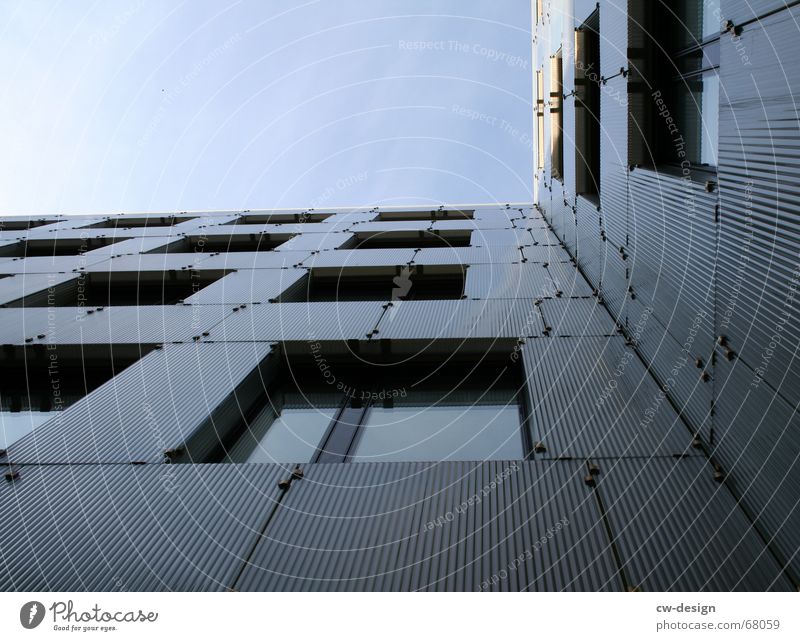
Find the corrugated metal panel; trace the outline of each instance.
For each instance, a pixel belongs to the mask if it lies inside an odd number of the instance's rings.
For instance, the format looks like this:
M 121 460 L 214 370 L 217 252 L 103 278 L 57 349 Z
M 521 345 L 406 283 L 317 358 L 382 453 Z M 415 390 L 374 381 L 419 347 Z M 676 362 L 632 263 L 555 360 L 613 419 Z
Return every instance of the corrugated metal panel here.
M 701 458 L 673 459 L 652 458 L 647 460 L 621 460 L 602 464 L 598 485 L 629 584 L 648 591 L 742 591 L 791 590 L 792 587 L 726 488 L 712 480 L 712 468 Z
M 706 440 L 710 437 L 711 421 L 710 413 L 714 382 L 714 372 L 711 360 L 713 347 L 705 346 L 695 343 L 689 327 L 680 343 L 671 336 L 654 315 L 636 301 L 632 301 L 629 310 L 629 330 L 636 336 L 638 350 L 653 372 L 662 388 L 666 388 L 670 397 L 687 420 L 691 428 L 703 436 Z M 637 333 L 636 325 L 641 328 Z
M 235 313 L 212 331 L 209 340 L 222 341 L 321 341 L 364 340 L 375 327 L 384 311 L 384 303 L 373 301 L 356 302 L 278 303 L 250 306 Z
M 474 219 L 438 220 L 434 221 L 430 229 L 442 231 L 445 230 L 474 230 L 473 239 L 483 232 L 494 230 L 508 229 L 512 226 L 506 216 L 498 216 L 493 218 Z M 359 231 L 363 230 L 359 227 Z
M 330 233 L 302 233 L 293 237 L 275 248 L 275 252 L 319 251 L 335 249 L 346 243 L 353 238 L 354 234 L 346 232 L 332 232 Z
M 54 324 L 45 337 L 37 339 L 33 343 L 53 342 L 57 344 L 151 344 L 189 341 L 194 337 L 199 337 L 220 323 L 234 311 L 232 305 L 187 305 L 151 306 L 118 306 L 102 308 L 86 308 L 70 322 Z
M 538 245 L 534 246 L 526 246 L 522 248 L 522 253 L 527 262 L 535 263 L 552 262 L 570 262 L 571 258 L 567 251 L 562 246 L 551 246 Z
M 546 297 L 554 297 L 559 289 L 552 279 L 549 270 L 540 264 L 492 264 L 488 265 L 473 265 L 467 269 L 465 293 L 468 298 L 475 299 L 516 299 L 533 300 Z
M 800 558 L 797 554 L 797 534 L 800 529 L 800 509 L 798 505 L 797 476 L 800 471 L 800 419 L 796 408 L 787 403 L 740 358 L 729 361 L 720 353 L 717 357 L 713 455 L 722 467 L 737 495 L 763 529 L 773 540 L 775 546 L 790 564 L 796 575 L 800 577 Z
M 202 462 L 219 442 L 221 435 L 234 426 L 265 384 L 259 367 L 272 349 L 269 344 L 199 344 L 166 345 L 147 355 L 31 433 L 12 444 L 7 453 L 7 461 L 23 464 L 163 462 L 166 452 L 179 452 L 175 456 L 184 456 Z
M 414 258 L 415 250 L 403 248 L 390 248 L 388 249 L 355 249 L 327 251 L 312 255 L 303 261 L 303 267 L 313 268 L 332 267 L 394 266 L 407 265 Z
M 232 273 L 218 280 L 185 299 L 185 303 L 192 305 L 200 304 L 205 305 L 252 303 L 267 303 L 308 274 L 305 269 L 272 269 L 270 270 L 243 270 Z
M 764 16 L 768 12 L 781 9 L 785 9 L 788 2 L 785 0 L 725 0 L 724 18 L 732 20 L 735 25 L 740 25 L 745 22 Z M 747 27 L 752 28 L 752 24 Z
M 558 292 L 567 297 L 588 297 L 593 295 L 592 288 L 574 264 L 557 261 L 549 263 L 546 268 L 555 287 Z
M 526 229 L 533 239 L 533 245 L 560 245 L 560 241 L 556 235 L 547 227 L 538 227 L 530 226 L 530 223 L 527 223 Z M 524 243 L 528 245 L 532 243 Z
M 505 462 L 485 463 L 308 465 L 304 479 L 294 482 L 235 587 L 241 590 L 373 590 L 507 591 L 512 590 L 590 590 L 618 588 L 613 563 L 595 505 L 572 464 Z
M 369 232 L 382 233 L 408 231 L 422 231 L 430 229 L 433 221 L 427 220 L 420 221 L 399 221 L 383 222 L 379 221 L 375 222 L 363 222 L 353 226 L 351 230 L 360 233 Z
M 422 248 L 414 257 L 414 264 L 423 265 L 461 264 L 468 265 L 498 263 L 519 263 L 523 259 L 519 248 L 515 246 L 493 246 L 491 247 L 460 247 L 438 248 Z
M 105 259 L 100 262 L 94 263 L 86 269 L 87 273 L 98 272 L 127 272 L 160 271 L 198 269 L 207 253 L 164 253 L 136 254 L 117 256 Z
M 426 340 L 447 339 L 493 338 L 520 338 L 528 336 L 541 336 L 543 329 L 538 309 L 531 300 L 447 300 L 425 301 L 397 301 L 381 319 L 376 336 L 381 339 L 422 339 Z
M 57 328 L 73 322 L 78 318 L 85 315 L 85 308 L 73 307 L 49 307 L 45 310 L 38 308 L 14 308 L 0 309 L 0 345 L 19 345 L 35 341 L 37 336 L 47 337 Z
M 800 7 L 796 6 L 744 27 L 740 41 L 722 37 L 721 65 L 719 164 L 721 212 L 718 265 L 717 333 L 726 336 L 730 347 L 755 368 L 767 362 L 763 377 L 792 404 L 800 403 L 800 366 L 795 351 L 800 328 L 800 316 L 797 312 L 797 292 L 800 279 L 800 196 L 796 187 L 800 181 L 800 133 L 796 125 L 796 96 L 800 81 L 800 68 L 784 63 L 796 54 Z M 750 60 L 744 81 L 740 55 L 743 49 Z
M 491 246 L 498 245 L 513 246 L 532 245 L 532 235 L 524 229 L 484 229 L 473 231 L 471 238 L 471 244 L 478 246 Z
M 81 256 L 50 256 L 4 259 L 0 267 L 1 273 L 14 274 L 36 274 L 69 273 L 103 261 L 106 257 L 86 254 Z
M 155 250 L 166 247 L 175 241 L 176 237 L 160 236 L 162 237 L 153 237 L 133 238 L 92 250 L 86 253 L 86 257 L 99 257 L 124 254 L 155 253 Z
M 605 308 L 594 298 L 563 298 L 544 300 L 540 306 L 545 325 L 550 328 L 550 336 L 613 336 L 618 334 L 618 329 L 614 321 Z
M 536 454 L 537 458 L 646 457 L 697 454 L 691 447 L 692 435 L 669 405 L 661 398 L 658 387 L 632 349 L 626 346 L 622 337 L 609 338 L 555 339 L 538 339 L 527 341 L 522 351 L 527 381 L 528 404 L 534 441 L 544 444 L 546 451 Z
M 19 274 L 9 277 L 0 279 L 0 305 L 9 305 L 20 306 L 22 297 L 36 297 L 37 302 L 47 303 L 48 289 L 72 281 L 77 285 L 78 277 L 74 274 L 63 274 L 47 273 L 45 274 Z
M 209 591 L 225 589 L 233 580 L 243 560 L 252 548 L 267 517 L 278 499 L 277 481 L 284 473 L 278 465 L 76 466 L 23 466 L 18 479 L 0 487 L 0 546 L 3 551 L 0 581 L 2 590 L 27 591 Z
M 311 255 L 310 251 L 266 251 L 262 252 L 246 252 L 212 253 L 198 254 L 199 265 L 204 269 L 241 269 L 292 268 L 300 264 L 302 260 Z

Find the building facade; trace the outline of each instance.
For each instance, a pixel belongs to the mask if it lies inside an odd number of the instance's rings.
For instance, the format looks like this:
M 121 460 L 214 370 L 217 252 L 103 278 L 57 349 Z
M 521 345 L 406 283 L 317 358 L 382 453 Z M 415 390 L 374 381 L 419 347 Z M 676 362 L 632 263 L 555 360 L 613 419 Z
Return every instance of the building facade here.
M 648 3 L 540 2 L 533 2 L 535 202 L 417 208 L 244 211 L 3 219 L 0 234 L 0 417 L 4 479 L 0 480 L 0 585 L 6 590 L 411 590 L 526 591 L 795 590 L 798 586 L 796 485 L 793 474 L 798 453 L 795 285 L 797 197 L 790 182 L 798 151 L 796 127 L 786 125 L 798 72 L 778 64 L 791 56 L 791 29 L 798 9 L 772 3 L 722 2 L 719 17 L 701 12 L 708 4 L 681 3 L 682 20 L 701 36 L 690 42 Z M 664 74 L 665 54 L 678 61 L 681 74 Z
M 800 75 L 792 61 L 796 53 L 796 25 L 800 8 L 794 2 L 719 0 L 667 2 L 604 2 L 540 0 L 533 2 L 535 97 L 534 130 L 537 134 L 535 204 L 646 364 L 665 397 L 694 435 L 722 481 L 795 583 L 800 575 L 798 490 L 795 477 L 800 449 L 798 339 L 797 288 L 799 273 L 797 166 L 800 153 L 796 98 Z

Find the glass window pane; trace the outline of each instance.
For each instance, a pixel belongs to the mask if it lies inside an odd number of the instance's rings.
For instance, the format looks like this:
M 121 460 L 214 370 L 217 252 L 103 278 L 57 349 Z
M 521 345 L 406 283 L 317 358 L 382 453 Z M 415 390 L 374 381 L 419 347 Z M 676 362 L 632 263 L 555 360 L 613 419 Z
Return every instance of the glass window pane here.
M 376 407 L 371 408 L 351 459 L 353 462 L 392 461 L 484 460 L 491 459 L 521 459 L 523 455 L 520 415 L 518 404 L 512 403 L 499 405 L 433 406 L 397 406 L 392 408 Z
M 676 106 L 677 120 L 686 145 L 685 150 L 687 159 L 694 164 L 706 164 L 715 166 L 717 162 L 719 82 L 716 70 L 676 81 Z
M 305 396 L 295 391 L 278 396 L 275 407 L 268 401 L 260 412 L 249 424 L 244 432 L 228 452 L 228 458 L 231 462 L 244 463 L 301 463 L 310 461 L 338 408 L 340 394 L 316 392 Z

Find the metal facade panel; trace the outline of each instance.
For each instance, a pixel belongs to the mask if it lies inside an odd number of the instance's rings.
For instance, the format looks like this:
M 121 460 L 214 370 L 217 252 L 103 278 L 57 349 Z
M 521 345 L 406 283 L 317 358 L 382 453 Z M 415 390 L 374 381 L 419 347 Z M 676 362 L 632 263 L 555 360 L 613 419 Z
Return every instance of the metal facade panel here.
M 712 453 L 732 487 L 753 516 L 756 522 L 771 538 L 785 561 L 789 562 L 796 575 L 800 575 L 800 559 L 797 553 L 797 534 L 800 529 L 800 510 L 796 480 L 800 469 L 800 417 L 795 406 L 790 405 L 767 384 L 739 357 L 730 362 L 719 352 L 716 367 L 716 395 L 713 445 Z
M 396 266 L 409 264 L 415 256 L 415 249 L 399 248 L 390 248 L 388 249 L 350 249 L 327 251 L 312 255 L 303 261 L 303 267 L 313 268 L 332 267 Z
M 268 344 L 197 344 L 168 345 L 151 352 L 79 401 L 10 446 L 6 455 L 8 462 L 24 464 L 164 462 L 166 453 L 180 451 L 192 439 L 201 441 L 188 452 L 201 462 L 219 439 L 222 431 L 238 420 L 245 408 L 239 404 L 252 402 L 252 390 L 247 390 L 247 397 L 238 398 L 234 391 L 250 376 L 259 380 L 259 366 L 273 348 Z
M 51 343 L 69 345 L 112 344 L 153 344 L 189 341 L 209 331 L 234 312 L 232 305 L 221 305 L 184 304 L 180 305 L 117 306 L 101 308 L 85 308 L 69 322 L 55 324 L 45 337 L 37 339 L 33 343 Z
M 0 487 L 0 546 L 3 552 L 0 568 L 0 586 L 3 590 L 26 591 L 204 591 L 225 590 L 233 581 L 279 495 L 277 481 L 284 473 L 277 465 L 67 466 L 23 466 L 18 479 Z
M 785 0 L 725 0 L 724 18 L 732 20 L 735 26 L 762 17 L 769 12 L 779 10 L 784 10 L 789 3 Z M 748 25 L 751 29 L 754 25 Z
M 589 336 L 613 336 L 619 333 L 616 324 L 605 308 L 595 298 L 561 298 L 541 301 L 540 307 L 546 328 L 551 336 L 570 336 L 574 337 Z
M 562 246 L 553 246 L 537 245 L 535 246 L 528 246 L 522 247 L 522 254 L 527 262 L 535 263 L 570 262 L 571 258 L 567 251 Z
M 85 315 L 85 308 L 75 307 L 50 307 L 45 311 L 39 308 L 12 308 L 0 309 L 0 345 L 21 345 L 34 342 L 38 336 L 44 338 L 50 335 L 56 328 L 72 322 Z
M 534 300 L 547 297 L 554 297 L 559 290 L 559 286 L 554 281 L 550 271 L 541 264 L 490 264 L 488 265 L 474 265 L 467 268 L 465 291 L 467 297 L 473 299 L 517 299 Z M 562 287 L 567 284 L 559 283 Z
M 539 339 L 527 341 L 522 351 L 527 381 L 528 404 L 533 439 L 547 449 L 536 454 L 537 458 L 571 457 L 583 460 L 598 457 L 640 457 L 697 454 L 691 449 L 692 435 L 669 405 L 657 411 L 661 403 L 658 387 L 649 375 L 633 349 L 626 346 L 622 337 L 613 338 Z
M 83 255 L 71 256 L 49 256 L 0 259 L 0 272 L 8 274 L 38 274 L 71 273 L 103 261 L 106 257 L 87 253 Z
M 562 295 L 570 298 L 585 297 L 589 297 L 593 295 L 593 289 L 574 264 L 557 261 L 549 263 L 546 268 L 557 291 Z
M 467 340 L 471 338 L 522 338 L 530 336 L 541 336 L 543 331 L 542 322 L 538 309 L 531 300 L 461 300 L 401 301 L 395 302 L 381 319 L 376 337 L 382 339 L 420 339 L 425 340 L 450 339 Z
M 204 269 L 245 269 L 290 268 L 298 266 L 303 260 L 311 255 L 311 251 L 267 251 L 263 252 L 246 252 L 212 253 L 199 254 L 198 266 Z
M 192 305 L 201 304 L 208 305 L 254 303 L 267 303 L 307 275 L 307 271 L 302 269 L 271 269 L 269 270 L 242 270 L 229 274 L 209 285 L 185 299 L 185 303 Z
M 161 272 L 173 270 L 182 270 L 199 269 L 205 257 L 211 255 L 200 252 L 188 252 L 186 253 L 156 253 L 113 256 L 92 264 L 86 268 L 86 273 L 103 272 L 126 272 L 135 273 L 148 271 Z
M 459 264 L 466 265 L 500 263 L 518 263 L 522 261 L 522 255 L 519 248 L 515 246 L 504 246 L 476 247 L 423 248 L 419 250 L 414 258 L 413 263 L 419 265 L 440 265 Z
M 237 590 L 352 591 L 419 591 L 596 590 L 618 588 L 616 570 L 591 492 L 584 488 L 573 463 L 496 462 L 479 463 L 308 465 L 302 480 L 294 481 L 236 585 Z
M 666 457 L 642 460 L 623 459 L 602 464 L 597 488 L 602 498 L 629 585 L 648 591 L 744 591 L 793 590 L 791 586 L 726 487 L 713 481 L 711 466 L 701 458 L 671 459 Z
M 784 63 L 796 55 L 800 7 L 795 6 L 746 26 L 737 42 L 723 36 L 721 48 L 720 136 L 719 140 L 720 226 L 718 265 L 717 333 L 725 336 L 730 347 L 755 368 L 762 368 L 765 380 L 784 394 L 793 403 L 800 402 L 800 368 L 795 351 L 800 328 L 800 316 L 797 311 L 797 293 L 800 276 L 800 199 L 796 185 L 800 182 L 800 132 L 793 122 L 797 89 L 800 84 L 800 68 Z M 741 48 L 748 53 L 750 65 L 747 69 L 746 82 L 742 81 L 740 54 Z
M 86 253 L 86 257 L 101 257 L 114 255 L 127 254 L 154 253 L 161 248 L 165 248 L 175 241 L 175 237 L 170 237 L 162 236 L 160 237 L 143 237 L 133 238 L 92 250 Z
M 21 306 L 21 299 L 29 296 L 36 297 L 37 301 L 46 303 L 49 289 L 72 281 L 77 286 L 78 278 L 77 274 L 42 273 L 26 274 L 22 273 L 5 278 L 0 278 L 0 305 L 6 305 Z
M 473 231 L 471 238 L 472 244 L 478 246 L 496 246 L 494 245 L 517 246 L 528 245 L 532 244 L 532 235 L 524 229 L 483 229 Z
M 338 248 L 353 238 L 353 233 L 337 232 L 327 233 L 303 233 L 293 237 L 275 248 L 275 251 L 280 253 L 284 252 L 313 251 L 330 250 Z
M 340 302 L 296 303 L 276 303 L 250 306 L 235 313 L 211 331 L 209 340 L 220 341 L 326 341 L 365 340 L 376 326 L 384 311 L 384 303 L 374 301 Z

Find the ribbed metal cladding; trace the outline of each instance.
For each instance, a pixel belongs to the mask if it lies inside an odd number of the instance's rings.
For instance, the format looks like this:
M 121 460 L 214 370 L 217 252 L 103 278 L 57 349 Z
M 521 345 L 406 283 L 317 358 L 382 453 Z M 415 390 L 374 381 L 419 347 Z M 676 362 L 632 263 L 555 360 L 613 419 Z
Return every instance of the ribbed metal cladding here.
M 75 322 L 79 318 L 85 316 L 85 308 L 71 307 L 50 307 L 45 311 L 39 308 L 14 308 L 0 309 L 0 345 L 21 345 L 39 340 L 38 336 L 47 337 L 58 327 Z
M 418 251 L 414 258 L 413 263 L 419 265 L 461 264 L 466 265 L 500 263 L 518 263 L 522 261 L 522 254 L 517 246 L 474 247 L 424 248 Z
M 537 458 L 573 457 L 583 460 L 594 457 L 638 457 L 698 454 L 691 446 L 692 436 L 666 401 L 662 402 L 658 388 L 632 349 L 626 346 L 622 337 L 609 338 L 555 339 L 535 339 L 527 341 L 522 351 L 527 383 L 528 407 L 534 442 L 542 443 L 545 450 L 536 454 Z
M 763 16 L 768 12 L 785 8 L 788 3 L 786 0 L 726 0 L 724 15 L 726 19 L 732 20 L 735 25 L 739 25 L 746 21 L 750 21 Z
M 275 507 L 280 492 L 276 482 L 286 473 L 277 465 L 185 465 L 157 466 L 97 465 L 79 466 L 22 466 L 19 478 L 0 487 L 0 547 L 3 551 L 0 567 L 0 589 L 22 591 L 223 591 L 233 580 L 244 558 L 251 550 L 270 511 Z
M 540 298 L 555 296 L 560 287 L 569 287 L 569 283 L 555 283 L 551 276 L 551 272 L 541 264 L 491 264 L 489 265 L 472 265 L 467 271 L 465 293 L 468 298 L 475 299 L 521 299 L 534 300 Z
M 36 337 L 33 344 L 50 343 L 58 345 L 125 344 L 152 344 L 190 341 L 196 337 L 198 339 L 233 313 L 233 305 L 187 305 L 162 306 L 122 306 L 81 309 L 79 313 L 56 317 L 60 322 L 52 321 L 43 337 Z M 51 308 L 41 311 L 46 316 Z
M 539 227 L 531 226 L 531 222 L 525 221 L 526 229 L 533 239 L 533 245 L 559 245 L 560 242 L 557 236 L 547 227 Z
M 602 463 L 597 486 L 605 507 L 629 586 L 648 591 L 757 591 L 793 589 L 726 487 L 713 481 L 711 465 L 699 458 L 652 458 L 645 460 L 624 459 Z
M 234 587 L 239 590 L 371 590 L 503 591 L 516 590 L 592 590 L 617 588 L 614 564 L 592 495 L 583 485 L 575 463 L 495 462 L 304 465 L 304 479 L 294 481 Z
M 795 350 L 800 327 L 800 316 L 797 312 L 800 277 L 800 200 L 796 187 L 800 178 L 800 134 L 796 126 L 788 126 L 794 116 L 793 106 L 800 81 L 800 69 L 784 62 L 795 57 L 800 7 L 795 6 L 746 26 L 737 42 L 723 37 L 721 48 L 719 175 L 721 201 L 718 276 L 717 333 L 727 337 L 730 348 L 741 355 L 752 367 L 762 369 L 762 377 L 792 404 L 800 403 L 800 368 Z M 742 82 L 740 54 L 742 48 L 749 53 L 750 65 L 747 69 L 747 82 Z M 752 9 L 741 7 L 742 14 L 750 14 Z M 772 3 L 758 3 L 764 8 Z
M 703 184 L 645 169 L 637 169 L 630 174 L 629 245 L 630 285 L 636 298 L 653 309 L 653 313 L 675 338 L 679 338 L 693 326 L 695 317 L 701 316 L 707 322 L 698 330 L 703 333 L 697 340 L 709 348 L 713 341 L 714 289 L 714 274 L 716 254 L 716 239 L 715 208 L 717 204 L 717 194 L 707 192 Z M 675 216 L 676 211 L 684 212 L 682 216 Z
M 626 252 L 617 251 L 609 240 L 602 243 L 603 251 L 601 255 L 601 271 L 600 292 L 607 307 L 614 318 L 621 322 L 630 314 L 628 302 L 631 302 L 629 289 L 630 285 L 629 275 L 630 271 L 629 265 L 630 257 Z
M 269 269 L 267 270 L 242 270 L 229 274 L 185 299 L 185 303 L 192 305 L 202 304 L 209 305 L 216 304 L 267 303 L 306 276 L 307 271 L 303 269 Z
M 556 292 L 563 296 L 573 298 L 578 298 L 589 297 L 593 295 L 592 288 L 573 263 L 555 262 L 550 262 L 546 268 L 556 289 Z
M 168 345 L 150 353 L 10 447 L 4 460 L 22 464 L 164 462 L 166 453 L 202 461 L 216 446 L 226 431 L 234 425 L 263 388 L 266 378 L 264 361 L 273 349 L 269 344 L 238 343 L 225 345 L 199 344 Z
M 774 545 L 793 569 L 796 576 L 800 576 L 800 559 L 797 554 L 797 533 L 800 529 L 800 501 L 798 497 L 796 478 L 800 470 L 800 419 L 796 408 L 787 403 L 740 358 L 729 361 L 720 352 L 717 357 L 715 423 L 712 453 L 732 487 L 755 520 L 772 539 Z
M 629 328 L 636 338 L 638 350 L 661 386 L 666 392 L 686 419 L 691 429 L 709 439 L 712 425 L 711 406 L 714 388 L 714 370 L 711 350 L 702 351 L 702 345 L 694 343 L 689 330 L 680 343 L 671 337 L 657 319 L 636 301 L 632 301 L 628 310 Z
M 211 331 L 209 340 L 220 341 L 319 341 L 365 340 L 370 332 L 375 328 L 384 311 L 384 303 L 373 301 L 353 302 L 283 303 L 249 306 L 239 310 Z
M 506 217 L 499 217 L 492 219 L 476 219 L 478 220 L 460 218 L 453 220 L 436 220 L 431 223 L 430 231 L 459 230 L 473 230 L 473 239 L 479 238 L 482 233 L 488 232 L 494 230 L 503 230 L 511 228 L 512 224 Z
M 546 328 L 550 328 L 549 334 L 553 336 L 613 336 L 619 333 L 615 322 L 604 307 L 594 298 L 560 298 L 541 301 L 540 307 Z
M 471 241 L 474 245 L 483 246 L 494 246 L 498 245 L 513 246 L 532 245 L 532 236 L 524 229 L 483 229 L 472 231 Z
M 49 289 L 59 285 L 63 285 L 71 281 L 77 286 L 78 278 L 76 274 L 61 274 L 57 273 L 35 274 L 22 273 L 5 278 L 0 278 L 0 305 L 12 305 L 16 307 L 22 306 L 22 298 L 31 297 L 28 302 L 33 302 L 33 298 L 38 303 L 46 304 Z
M 535 246 L 526 246 L 522 247 L 522 254 L 526 261 L 531 263 L 570 262 L 571 258 L 567 251 L 562 246 L 551 246 L 537 245 Z
M 158 249 L 165 248 L 176 240 L 176 236 L 162 236 L 160 237 L 147 237 L 133 238 L 95 249 L 86 253 L 86 257 L 105 257 L 113 255 L 146 253 L 151 252 L 156 252 Z
M 105 260 L 104 256 L 88 253 L 80 256 L 50 256 L 0 259 L 0 273 L 11 274 L 36 274 L 71 273 Z
M 311 251 L 266 251 L 262 252 L 250 252 L 208 253 L 198 254 L 199 260 L 197 267 L 205 270 L 226 269 L 278 269 L 295 267 L 311 255 Z
M 415 250 L 404 248 L 390 248 L 386 249 L 351 249 L 327 251 L 315 254 L 305 259 L 302 263 L 303 267 L 350 267 L 407 265 L 414 258 Z
M 131 254 L 110 257 L 100 262 L 94 263 L 86 268 L 86 273 L 99 272 L 126 272 L 135 273 L 149 271 L 160 272 L 173 270 L 177 271 L 195 269 L 199 269 L 206 255 L 202 252 L 188 252 L 186 253 L 165 253 Z
M 298 231 L 299 235 L 288 240 L 275 248 L 275 251 L 281 253 L 287 251 L 318 251 L 336 249 L 354 237 L 352 233 L 333 231 L 326 233 L 310 233 L 305 231 L 305 226 L 290 226 L 290 228 L 297 227 Z
M 397 301 L 381 319 L 375 336 L 380 339 L 422 339 L 426 340 L 445 339 L 495 338 L 519 338 L 542 335 L 543 329 L 540 314 L 532 300 L 448 300 L 426 301 Z

